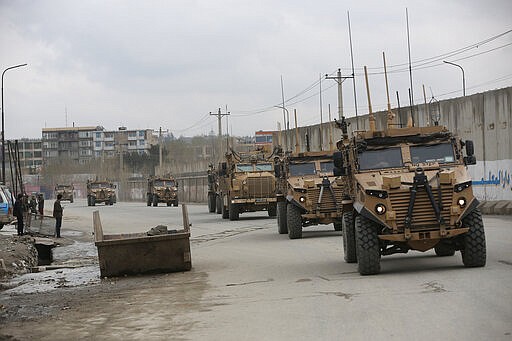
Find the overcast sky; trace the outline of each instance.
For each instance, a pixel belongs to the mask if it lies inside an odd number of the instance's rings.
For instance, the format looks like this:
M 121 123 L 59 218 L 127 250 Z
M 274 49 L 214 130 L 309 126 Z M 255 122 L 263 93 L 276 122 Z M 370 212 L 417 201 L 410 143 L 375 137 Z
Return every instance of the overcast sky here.
M 16 1 L 0 0 L 0 69 L 27 62 L 28 66 L 7 71 L 4 77 L 5 138 L 40 137 L 42 127 L 87 126 L 101 125 L 110 131 L 124 125 L 130 129 L 148 128 L 168 130 L 178 137 L 217 132 L 217 119 L 208 113 L 221 108 L 230 112 L 228 127 L 234 135 L 253 135 L 256 130 L 275 130 L 283 117 L 282 110 L 272 107 L 281 103 L 281 75 L 284 83 L 284 93 L 290 113 L 297 109 L 299 126 L 320 123 L 319 77 L 341 68 L 344 76 L 352 74 L 347 16 L 350 11 L 356 81 L 358 114 L 368 113 L 362 66 L 367 65 L 374 111 L 386 108 L 385 84 L 382 72 L 382 52 L 386 52 L 392 103 L 396 107 L 396 91 L 399 91 L 401 105 L 406 105 L 409 85 L 406 20 L 406 7 L 408 8 L 415 103 L 423 102 L 422 83 L 427 88 L 427 98 L 445 99 L 462 95 L 462 72 L 457 67 L 442 63 L 444 59 L 460 64 L 465 70 L 467 95 L 512 85 L 512 32 L 485 42 L 512 29 L 512 1 L 439 0 L 423 1 L 282 1 L 272 0 L 92 1 Z M 337 115 L 337 90 L 335 81 L 323 79 L 322 84 L 323 121 L 328 120 L 328 104 L 333 116 Z M 352 79 L 343 82 L 344 112 L 349 117 L 355 114 Z M 471 46 L 463 52 L 450 56 L 444 55 Z

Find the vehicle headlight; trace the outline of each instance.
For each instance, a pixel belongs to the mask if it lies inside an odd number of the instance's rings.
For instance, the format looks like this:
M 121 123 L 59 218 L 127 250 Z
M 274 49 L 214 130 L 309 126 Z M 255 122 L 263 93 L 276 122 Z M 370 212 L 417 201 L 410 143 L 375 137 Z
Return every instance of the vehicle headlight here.
M 380 204 L 377 204 L 375 208 L 375 212 L 379 215 L 381 215 L 385 214 L 386 210 L 386 206 L 384 204 L 378 203 Z
M 460 197 L 457 201 L 457 203 L 461 208 L 465 207 L 467 202 L 465 198 L 464 197 Z
M 300 197 L 299 198 L 299 202 L 304 203 L 306 200 L 307 199 L 303 196 L 302 196 Z

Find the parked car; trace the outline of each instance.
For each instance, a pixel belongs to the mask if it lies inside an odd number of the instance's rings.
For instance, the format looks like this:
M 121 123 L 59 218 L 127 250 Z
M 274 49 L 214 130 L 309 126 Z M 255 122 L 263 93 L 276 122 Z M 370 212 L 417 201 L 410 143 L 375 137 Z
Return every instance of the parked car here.
M 0 229 L 2 229 L 4 225 L 12 223 L 15 219 L 13 213 L 14 199 L 11 192 L 8 187 L 4 185 L 0 185 Z

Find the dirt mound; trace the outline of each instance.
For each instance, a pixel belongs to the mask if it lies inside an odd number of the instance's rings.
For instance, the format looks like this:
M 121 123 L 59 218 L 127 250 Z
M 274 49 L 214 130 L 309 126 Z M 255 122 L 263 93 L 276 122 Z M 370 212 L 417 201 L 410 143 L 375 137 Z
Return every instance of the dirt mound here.
M 29 236 L 24 236 L 20 237 L 16 236 L 10 236 L 0 235 L 0 282 L 6 279 L 14 276 L 29 272 L 30 267 L 37 266 L 38 258 L 38 254 L 34 244 L 34 239 Z M 0 284 L 0 291 L 2 288 L 1 282 Z

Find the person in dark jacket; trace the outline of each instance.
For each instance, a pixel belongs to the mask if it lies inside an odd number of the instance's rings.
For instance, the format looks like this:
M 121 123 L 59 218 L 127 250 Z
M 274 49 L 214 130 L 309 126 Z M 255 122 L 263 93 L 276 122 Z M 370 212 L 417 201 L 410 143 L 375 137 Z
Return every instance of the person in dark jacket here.
M 17 199 L 14 205 L 13 212 L 14 215 L 17 219 L 17 234 L 18 236 L 22 236 L 24 231 L 24 222 L 23 217 L 24 215 L 23 194 L 19 193 L 17 196 Z
M 61 228 L 62 223 L 63 209 L 61 205 L 62 194 L 57 194 L 57 199 L 54 204 L 53 213 L 53 217 L 55 217 L 56 221 L 55 231 L 55 235 L 57 238 L 61 238 L 60 234 Z
M 42 218 L 44 214 L 44 195 L 43 193 L 39 193 L 38 196 L 38 210 L 42 220 Z

